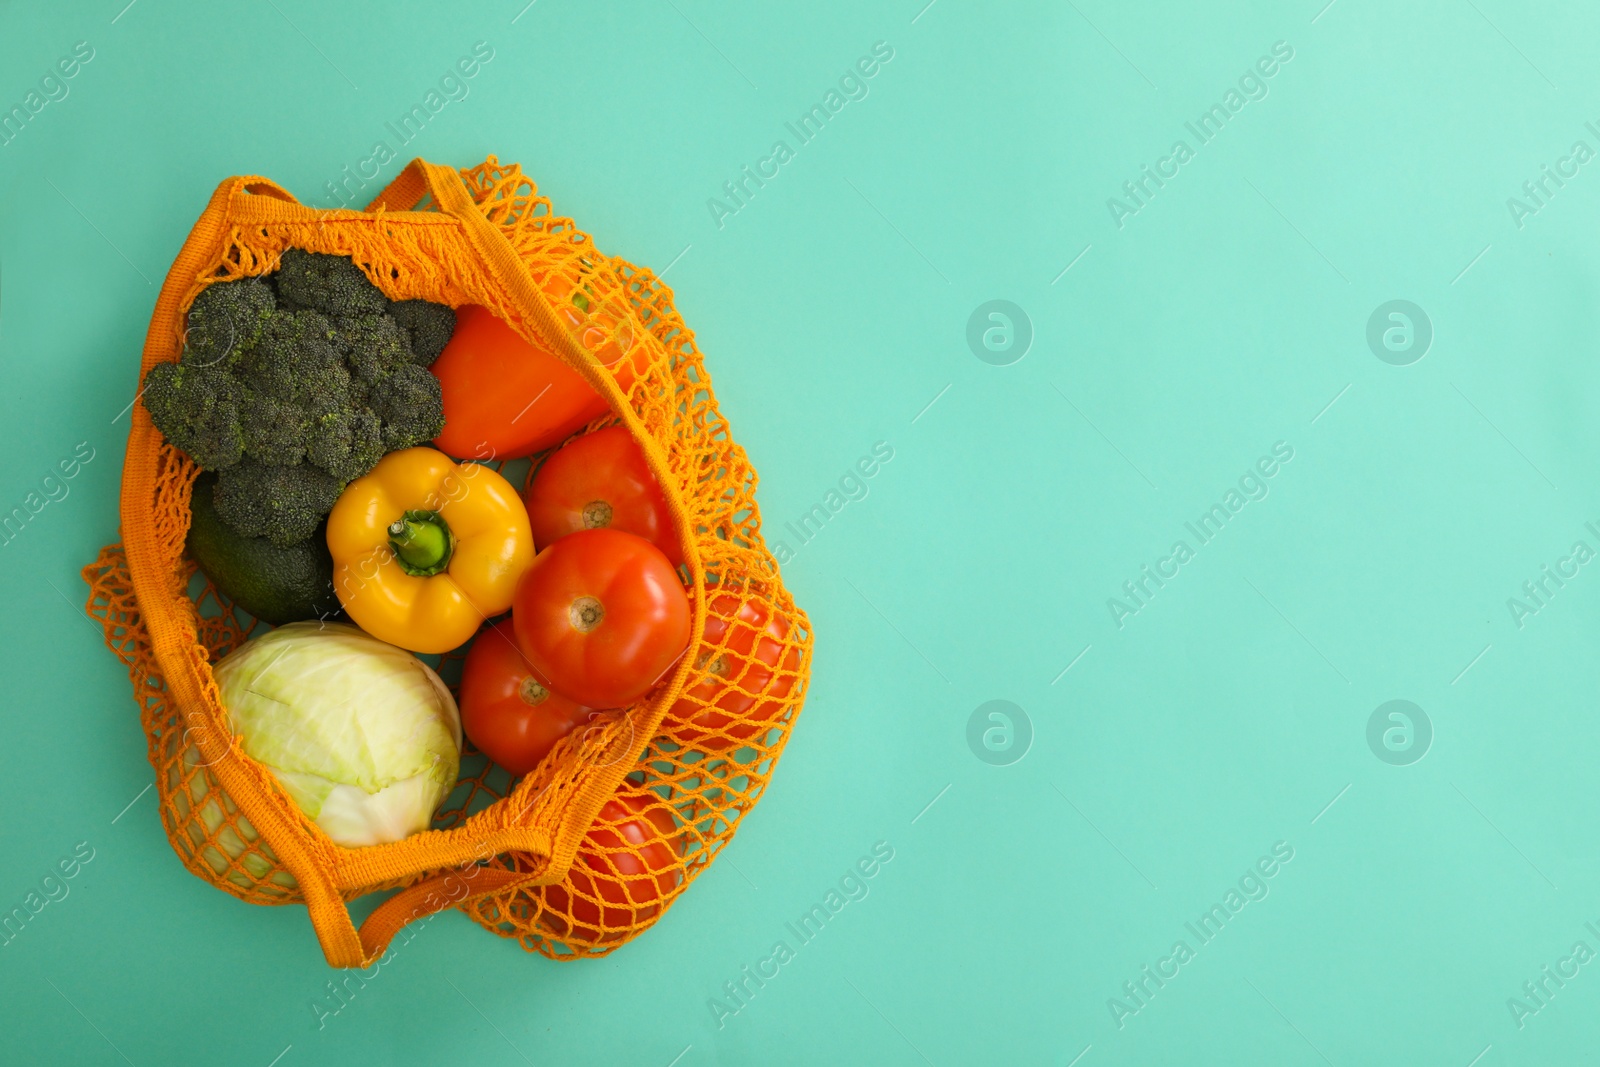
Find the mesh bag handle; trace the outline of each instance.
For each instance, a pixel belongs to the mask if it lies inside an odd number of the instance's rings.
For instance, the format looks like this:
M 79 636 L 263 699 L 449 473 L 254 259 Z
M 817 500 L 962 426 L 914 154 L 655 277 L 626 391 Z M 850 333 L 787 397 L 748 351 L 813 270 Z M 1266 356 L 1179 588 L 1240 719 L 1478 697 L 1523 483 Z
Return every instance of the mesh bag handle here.
M 429 191 L 429 180 L 421 166 L 423 160 L 417 159 L 402 170 L 366 207 L 367 213 L 381 210 L 394 211 L 406 211 L 415 210 Z

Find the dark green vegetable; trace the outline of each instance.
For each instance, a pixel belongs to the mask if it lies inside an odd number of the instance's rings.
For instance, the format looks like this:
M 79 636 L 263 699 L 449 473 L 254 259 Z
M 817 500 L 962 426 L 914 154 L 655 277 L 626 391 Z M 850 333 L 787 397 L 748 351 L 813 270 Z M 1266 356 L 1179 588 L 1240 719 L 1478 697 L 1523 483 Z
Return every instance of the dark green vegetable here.
M 373 384 L 368 398 L 372 410 L 382 421 L 383 443 L 386 451 L 392 451 L 436 437 L 443 428 L 442 418 L 436 418 L 432 412 L 442 410 L 442 391 L 440 381 L 427 369 L 416 365 L 402 366 Z
M 397 369 L 417 365 L 408 344 L 406 334 L 389 315 L 370 314 L 341 319 L 330 339 L 344 355 L 353 378 L 360 386 L 369 387 Z
M 217 512 L 236 532 L 250 531 L 244 536 L 262 536 L 279 545 L 293 545 L 311 536 L 332 508 L 345 484 L 310 463 L 290 465 L 264 465 L 247 459 L 218 473 L 214 501 Z
M 382 428 L 378 415 L 366 408 L 343 407 L 330 409 L 314 417 L 315 423 L 309 436 L 307 460 L 346 484 L 372 469 L 384 453 Z
M 391 303 L 390 312 L 395 321 L 407 332 L 412 354 L 421 365 L 430 365 L 440 355 L 453 334 L 455 323 L 454 309 L 424 300 L 409 300 Z
M 201 467 L 212 470 L 226 469 L 237 463 L 243 454 L 243 435 L 239 415 L 240 389 L 224 367 L 204 364 L 162 363 L 151 368 L 144 381 L 143 400 L 157 425 L 173 445 L 186 453 Z
M 356 263 L 346 258 L 288 249 L 275 275 L 214 283 L 201 292 L 190 311 L 184 351 L 178 363 L 157 364 L 145 377 L 143 400 L 155 424 L 170 441 L 204 469 L 218 472 L 216 510 L 236 533 L 289 545 L 310 536 L 348 482 L 367 473 L 385 452 L 425 443 L 443 431 L 444 419 L 439 381 L 426 369 L 448 340 L 456 321 L 452 309 L 424 301 L 389 302 Z
M 213 364 L 225 363 L 232 354 L 254 344 L 265 324 L 277 307 L 272 286 L 264 279 L 250 278 L 233 283 L 210 285 L 198 295 L 188 314 L 185 339 L 186 354 L 190 363 Z
M 187 546 L 190 555 L 215 586 L 235 606 L 272 625 L 311 619 L 330 619 L 339 615 L 340 605 L 333 586 L 331 558 L 321 533 L 289 546 L 280 546 L 263 537 L 242 537 L 219 515 L 212 499 L 218 475 L 203 474 L 194 486 Z
M 352 260 L 337 255 L 313 253 L 291 248 L 282 253 L 279 271 L 273 277 L 277 293 L 283 305 L 290 308 L 304 308 L 319 311 L 332 318 L 343 318 L 365 314 L 381 314 L 387 310 L 388 301 Z

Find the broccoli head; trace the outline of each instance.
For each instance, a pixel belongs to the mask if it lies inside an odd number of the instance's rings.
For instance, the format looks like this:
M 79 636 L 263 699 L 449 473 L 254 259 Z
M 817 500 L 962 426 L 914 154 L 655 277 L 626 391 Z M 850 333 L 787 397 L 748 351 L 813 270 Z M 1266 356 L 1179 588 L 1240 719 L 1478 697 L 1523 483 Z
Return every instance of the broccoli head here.
M 240 390 L 233 378 L 221 366 L 160 363 L 151 368 L 145 378 L 142 394 L 144 404 L 154 423 L 172 445 L 186 453 L 199 465 L 207 469 L 222 470 L 234 466 L 240 459 L 244 446 L 239 417 Z
M 413 359 L 420 365 L 429 367 L 438 357 L 452 336 L 456 321 L 455 311 L 446 306 L 423 300 L 394 301 L 390 306 L 390 315 L 406 334 Z
M 369 401 L 372 411 L 381 421 L 384 451 L 392 451 L 426 443 L 442 432 L 444 425 L 441 382 L 426 368 L 407 363 L 371 386 Z
M 212 500 L 218 515 L 238 532 L 247 536 L 263 536 L 280 545 L 294 544 L 310 537 L 332 508 L 345 484 L 318 467 L 305 463 L 287 465 L 258 463 L 247 459 L 218 473 Z
M 270 319 L 278 306 L 271 286 L 259 278 L 247 278 L 233 281 L 215 283 L 202 290 L 195 300 L 188 314 L 183 359 L 187 364 L 209 365 L 223 363 L 237 352 L 256 343 L 263 327 Z
M 274 276 L 280 302 L 296 308 L 313 309 L 335 319 L 385 312 L 388 304 L 387 298 L 351 259 L 337 255 L 313 253 L 291 248 L 282 253 L 280 268 Z
M 190 311 L 187 344 L 180 362 L 156 365 L 145 377 L 143 400 L 159 430 L 202 468 L 220 472 L 214 496 L 217 514 L 241 536 L 266 536 L 283 545 L 311 536 L 346 484 L 370 471 L 385 452 L 424 443 L 439 435 L 444 423 L 440 382 L 427 368 L 453 331 L 454 312 L 420 300 L 391 304 L 350 259 L 290 249 L 276 275 L 214 284 L 200 293 Z

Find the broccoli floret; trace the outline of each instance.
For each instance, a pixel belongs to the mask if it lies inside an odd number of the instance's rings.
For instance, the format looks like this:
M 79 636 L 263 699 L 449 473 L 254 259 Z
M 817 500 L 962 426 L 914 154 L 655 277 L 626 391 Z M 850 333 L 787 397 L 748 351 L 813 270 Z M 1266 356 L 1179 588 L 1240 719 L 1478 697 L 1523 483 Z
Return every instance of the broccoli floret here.
M 452 336 L 457 321 L 454 310 L 446 306 L 423 300 L 396 301 L 390 305 L 390 314 L 407 335 L 412 356 L 419 365 L 430 366 L 438 357 Z
M 241 405 L 241 425 L 245 458 L 262 464 L 289 465 L 299 463 L 306 456 L 310 424 L 308 412 L 294 401 L 280 399 L 271 394 L 245 389 Z
M 327 411 L 313 418 L 309 430 L 306 459 L 342 482 L 348 482 L 365 474 L 374 467 L 385 451 L 380 420 L 371 410 L 364 408 L 347 408 Z
M 271 286 L 259 278 L 247 278 L 234 281 L 213 283 L 197 296 L 188 314 L 182 362 L 198 365 L 210 365 L 224 363 L 235 353 L 256 343 L 263 327 L 271 317 L 277 305 Z
M 239 422 L 239 390 L 233 378 L 221 367 L 180 363 L 160 363 L 151 368 L 144 380 L 143 401 L 154 422 L 172 445 L 186 453 L 205 469 L 220 470 L 230 468 L 241 459 L 243 439 Z
M 387 314 L 373 314 L 345 318 L 335 330 L 333 338 L 355 379 L 367 387 L 403 366 L 415 364 L 405 331 Z
M 352 260 L 338 255 L 311 253 L 291 248 L 282 253 L 280 269 L 274 276 L 280 301 L 293 307 L 316 310 L 332 318 L 340 319 L 358 315 L 380 313 L 387 309 L 388 300 Z
M 266 323 L 256 344 L 239 357 L 236 375 L 248 383 L 252 391 L 301 406 L 320 400 L 338 402 L 348 394 L 349 376 L 334 340 L 336 333 L 325 316 L 313 311 L 278 311 Z
M 339 496 L 345 484 L 311 464 L 275 465 L 260 464 L 247 459 L 219 473 L 213 497 L 214 506 L 219 516 L 239 533 L 246 536 L 263 536 L 280 545 L 290 545 L 304 540 L 314 533 Z
M 238 358 L 235 374 L 246 383 L 239 412 L 246 456 L 262 464 L 293 465 L 305 458 L 314 431 L 314 413 L 344 408 L 349 402 L 349 374 L 330 339 L 333 331 L 326 317 L 312 311 L 278 311 L 267 321 L 255 345 Z
M 391 305 L 350 259 L 290 249 L 275 276 L 212 284 L 198 296 L 190 312 L 188 344 L 179 363 L 156 365 L 145 378 L 144 402 L 159 429 L 202 468 L 220 472 L 215 495 L 217 513 L 242 536 L 267 536 L 283 545 L 309 537 L 347 483 L 369 472 L 385 452 L 420 444 L 437 436 L 444 424 L 440 382 L 426 369 L 453 331 L 454 312 L 420 300 Z
M 414 364 L 406 364 L 372 385 L 369 400 L 373 411 L 382 422 L 382 439 L 386 452 L 426 443 L 442 432 L 444 425 L 441 383 L 429 370 Z

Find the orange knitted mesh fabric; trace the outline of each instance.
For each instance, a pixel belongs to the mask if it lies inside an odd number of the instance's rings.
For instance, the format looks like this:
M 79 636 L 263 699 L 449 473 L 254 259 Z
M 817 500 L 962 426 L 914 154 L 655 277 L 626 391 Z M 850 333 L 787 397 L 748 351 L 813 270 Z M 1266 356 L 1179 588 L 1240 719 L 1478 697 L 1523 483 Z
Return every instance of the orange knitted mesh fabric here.
M 754 470 L 719 413 L 701 357 L 664 284 L 649 270 L 600 253 L 570 219 L 558 216 L 519 168 L 490 159 L 462 172 L 415 160 L 365 212 L 306 208 L 265 178 L 237 177 L 222 183 L 176 259 L 157 301 L 139 373 L 180 356 L 186 310 L 208 283 L 274 271 L 286 247 L 351 256 L 390 298 L 481 304 L 557 354 L 609 400 L 613 414 L 595 424 L 620 423 L 631 429 L 667 496 L 683 547 L 694 617 L 690 649 L 671 678 L 646 699 L 564 739 L 536 771 L 515 781 L 468 746 L 458 786 L 428 831 L 391 844 L 349 850 L 333 844 L 232 737 L 210 666 L 246 640 L 255 626 L 198 574 L 184 551 L 195 465 L 164 441 L 141 404 L 134 405 L 121 499 L 121 543 L 107 546 L 83 572 L 92 589 L 87 608 L 104 625 L 106 642 L 128 667 L 146 733 L 163 827 L 189 871 L 252 904 L 305 903 L 330 965 L 370 966 L 404 923 L 451 905 L 528 950 L 560 959 L 605 954 L 647 928 L 715 857 L 763 791 L 801 705 L 810 667 L 811 625 L 784 588 L 760 533 Z M 762 638 L 782 644 L 761 691 L 761 723 L 724 722 L 721 742 L 671 725 L 706 705 L 689 690 L 737 651 L 734 625 L 715 642 L 705 638 L 708 606 L 723 617 L 748 604 L 774 621 Z M 598 811 L 619 790 L 661 799 L 673 810 L 678 870 L 662 873 L 662 837 L 637 844 L 595 821 Z M 655 871 L 656 893 L 605 894 L 594 883 L 595 860 L 568 876 L 580 844 L 608 872 Z M 546 292 L 568 292 L 582 280 L 605 315 L 571 326 L 553 310 Z M 634 378 L 625 392 L 584 345 L 602 349 L 595 323 L 609 323 L 609 340 L 623 347 Z M 345 902 L 370 892 L 396 890 L 357 931 Z

